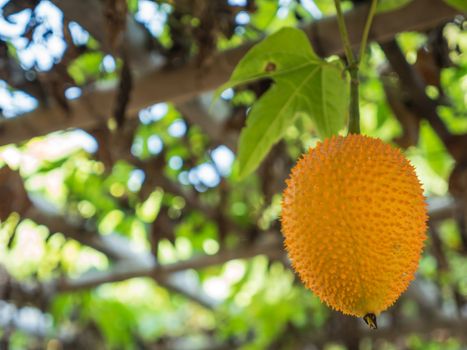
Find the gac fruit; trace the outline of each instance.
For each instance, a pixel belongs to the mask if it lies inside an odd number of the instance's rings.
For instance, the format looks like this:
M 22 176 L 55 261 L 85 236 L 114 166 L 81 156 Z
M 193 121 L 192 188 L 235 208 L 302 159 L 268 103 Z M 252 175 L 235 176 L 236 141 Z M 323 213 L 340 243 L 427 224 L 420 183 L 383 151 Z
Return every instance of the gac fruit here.
M 400 151 L 378 139 L 360 135 L 350 135 L 346 137 L 337 136 L 320 143 L 303 156 L 292 170 L 283 195 L 281 219 L 285 245 L 294 268 L 305 285 L 330 307 L 343 313 L 361 317 L 373 317 L 393 304 L 406 289 L 414 278 L 426 236 L 427 210 L 422 188 L 413 167 Z

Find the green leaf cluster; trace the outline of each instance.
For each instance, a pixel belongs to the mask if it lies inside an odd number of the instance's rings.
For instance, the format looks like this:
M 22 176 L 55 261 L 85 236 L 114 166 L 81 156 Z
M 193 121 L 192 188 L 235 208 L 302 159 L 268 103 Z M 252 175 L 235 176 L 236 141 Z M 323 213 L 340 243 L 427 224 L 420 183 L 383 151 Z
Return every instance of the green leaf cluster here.
M 345 125 L 348 103 L 348 92 L 346 76 L 341 65 L 335 61 L 331 62 L 320 59 L 313 50 L 307 37 L 301 30 L 290 28 L 284 28 L 268 37 L 251 49 L 238 64 L 228 82 L 218 89 L 218 94 L 225 89 L 254 82 L 263 79 L 270 79 L 274 82 L 271 88 L 255 102 L 248 114 L 246 127 L 242 131 L 239 141 L 238 162 L 239 177 L 242 178 L 254 171 L 273 145 L 281 139 L 289 126 L 293 125 L 298 115 L 303 114 L 313 119 L 319 134 L 324 138 L 337 134 Z

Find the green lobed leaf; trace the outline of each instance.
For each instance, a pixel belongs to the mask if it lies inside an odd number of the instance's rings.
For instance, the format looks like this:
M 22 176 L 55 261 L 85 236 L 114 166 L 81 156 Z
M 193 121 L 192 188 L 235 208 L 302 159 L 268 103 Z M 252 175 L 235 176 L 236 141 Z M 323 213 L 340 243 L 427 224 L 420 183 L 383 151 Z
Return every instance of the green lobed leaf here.
M 457 9 L 458 10 L 465 12 L 467 12 L 467 1 L 465 0 L 444 0 L 447 4 Z
M 224 90 L 235 86 L 266 78 L 273 79 L 275 84 L 253 105 L 248 116 L 246 126 L 242 131 L 239 142 L 238 161 L 239 177 L 242 178 L 254 171 L 273 145 L 281 139 L 288 126 L 293 124 L 297 115 L 304 113 L 312 118 L 320 135 L 325 138 L 331 136 L 344 127 L 348 101 L 348 92 L 346 80 L 340 65 L 322 60 L 314 52 L 305 34 L 300 30 L 292 28 L 284 28 L 264 40 L 251 49 L 239 63 L 233 73 L 229 81 L 217 90 L 216 97 Z

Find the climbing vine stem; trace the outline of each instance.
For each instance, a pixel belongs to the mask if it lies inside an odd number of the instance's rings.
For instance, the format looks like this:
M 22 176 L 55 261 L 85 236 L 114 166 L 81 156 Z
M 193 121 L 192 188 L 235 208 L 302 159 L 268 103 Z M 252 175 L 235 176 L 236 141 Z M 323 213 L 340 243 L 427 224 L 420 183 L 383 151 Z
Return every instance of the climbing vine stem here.
M 344 50 L 349 66 L 350 66 L 355 63 L 355 59 L 350 42 L 343 14 L 341 6 L 341 1 L 339 0 L 334 0 L 336 11 L 339 30 L 342 42 L 343 42 Z
M 365 52 L 371 26 L 376 10 L 377 0 L 372 0 L 370 7 L 369 13 L 367 17 L 362 37 L 359 56 L 359 61 L 361 62 Z
M 341 0 L 334 0 L 336 11 L 339 29 L 344 48 L 344 50 L 347 60 L 347 67 L 350 77 L 350 94 L 349 117 L 349 128 L 348 126 L 349 133 L 356 134 L 360 134 L 360 122 L 359 99 L 359 64 L 361 61 L 365 51 L 371 26 L 374 15 L 376 11 L 377 0 L 372 0 L 362 35 L 359 57 L 355 57 L 350 42 L 341 6 Z

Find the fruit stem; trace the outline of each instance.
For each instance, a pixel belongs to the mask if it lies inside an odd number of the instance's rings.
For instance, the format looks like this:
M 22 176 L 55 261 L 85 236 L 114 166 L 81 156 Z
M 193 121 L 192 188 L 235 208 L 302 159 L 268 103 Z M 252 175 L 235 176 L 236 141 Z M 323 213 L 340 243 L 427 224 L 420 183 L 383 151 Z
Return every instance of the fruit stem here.
M 339 30 L 345 53 L 347 60 L 347 66 L 350 76 L 350 94 L 349 117 L 349 125 L 348 129 L 350 134 L 359 134 L 360 132 L 359 92 L 359 65 L 366 49 L 367 43 L 372 21 L 376 11 L 377 0 L 372 0 L 362 35 L 359 57 L 356 58 L 352 50 L 341 6 L 341 0 L 334 0 Z
M 354 63 L 353 65 L 348 68 L 350 75 L 350 94 L 349 117 L 349 123 L 348 130 L 349 134 L 360 134 L 360 121 L 359 98 L 359 72 L 358 63 Z

